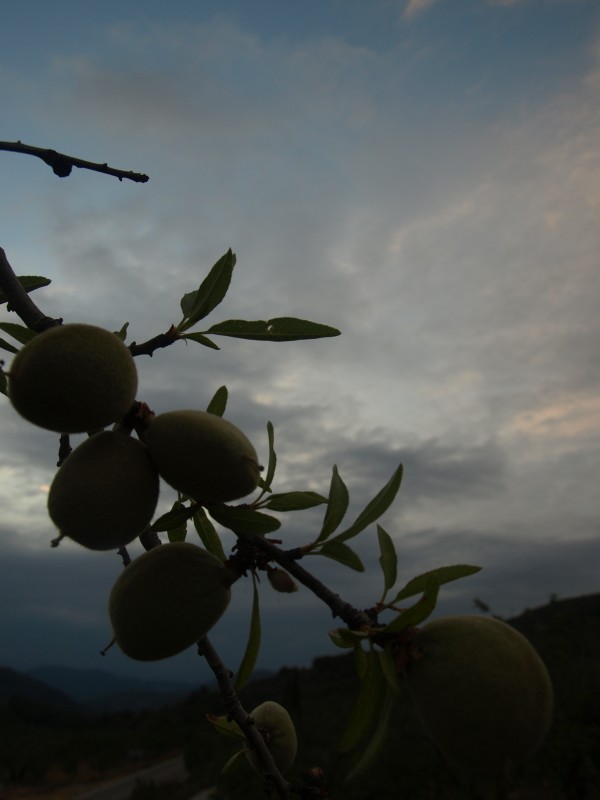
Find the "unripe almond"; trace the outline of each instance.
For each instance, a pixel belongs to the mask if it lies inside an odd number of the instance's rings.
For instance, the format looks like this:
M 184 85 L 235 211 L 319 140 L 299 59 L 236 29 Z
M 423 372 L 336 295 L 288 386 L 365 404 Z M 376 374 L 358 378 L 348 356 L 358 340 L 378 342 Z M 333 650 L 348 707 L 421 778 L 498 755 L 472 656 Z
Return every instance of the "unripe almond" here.
M 418 632 L 414 641 L 419 657 L 410 662 L 407 671 L 407 684 L 415 702 L 417 711 L 429 736 L 447 758 L 468 768 L 475 777 L 487 779 L 498 779 L 514 764 L 528 759 L 542 743 L 550 724 L 553 706 L 553 690 L 547 670 L 538 654 L 526 638 L 508 624 L 493 618 L 470 615 L 460 615 L 431 621 Z
M 208 412 L 189 410 L 181 410 L 160 414 L 150 420 L 145 439 L 151 456 L 162 478 L 176 490 L 203 504 L 224 503 L 246 496 L 256 488 L 260 475 L 260 469 L 255 449 L 242 431 L 230 422 Z
M 124 343 L 113 332 L 91 325 L 75 323 L 53 327 L 36 336 L 17 353 L 10 366 L 8 385 L 9 397 L 14 407 L 25 419 L 43 428 L 63 433 L 82 433 L 103 428 L 123 417 L 134 401 L 137 388 L 137 372 L 132 355 Z
M 50 517 L 61 533 L 86 547 L 96 550 L 117 549 L 134 540 L 149 524 L 155 511 L 159 494 L 158 474 L 145 447 L 140 441 L 120 432 L 103 431 L 88 438 L 73 450 L 56 473 L 48 493 L 48 510 Z
M 289 714 L 284 707 L 273 701 L 266 701 L 254 709 L 250 715 L 253 719 L 257 728 L 263 737 L 278 769 L 282 773 L 286 773 L 292 766 L 296 757 L 297 749 L 297 738 L 294 726 Z M 254 751 L 247 749 L 246 756 L 252 768 L 259 773 L 263 772 L 259 759 Z
M 153 661 L 171 657 L 188 648 L 204 636 L 216 623 L 225 611 L 231 599 L 230 589 L 231 578 L 223 564 L 214 556 L 202 548 L 187 542 L 161 544 L 142 554 L 123 570 L 113 586 L 109 601 L 109 613 L 116 642 L 128 657 L 142 661 Z

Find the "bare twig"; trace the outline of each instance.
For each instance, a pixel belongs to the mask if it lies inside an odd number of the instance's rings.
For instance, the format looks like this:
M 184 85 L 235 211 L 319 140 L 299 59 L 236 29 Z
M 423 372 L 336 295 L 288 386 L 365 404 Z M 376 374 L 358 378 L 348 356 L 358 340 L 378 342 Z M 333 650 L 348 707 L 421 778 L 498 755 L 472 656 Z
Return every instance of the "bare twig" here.
M 24 144 L 20 141 L 14 142 L 8 142 L 0 141 L 0 150 L 22 153 L 38 157 L 51 167 L 54 173 L 59 177 L 66 177 L 70 175 L 73 167 L 86 169 L 117 177 L 121 182 L 123 178 L 142 183 L 149 181 L 149 176 L 139 173 L 112 168 L 106 163 L 102 164 L 81 159 L 60 153 L 52 149 L 36 147 Z
M 264 769 L 265 776 L 274 787 L 279 797 L 283 800 L 288 800 L 291 796 L 290 786 L 280 773 L 275 764 L 265 741 L 256 727 L 252 718 L 244 709 L 231 682 L 231 674 L 226 668 L 206 635 L 198 643 L 198 653 L 204 657 L 215 676 L 221 697 L 227 716 L 238 724 L 252 748 L 256 753 Z

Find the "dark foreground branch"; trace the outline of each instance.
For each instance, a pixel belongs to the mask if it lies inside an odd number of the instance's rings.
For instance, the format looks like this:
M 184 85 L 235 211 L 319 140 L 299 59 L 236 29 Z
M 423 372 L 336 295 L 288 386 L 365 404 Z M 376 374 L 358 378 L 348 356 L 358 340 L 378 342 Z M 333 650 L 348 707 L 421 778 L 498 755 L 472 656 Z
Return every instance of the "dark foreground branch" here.
M 345 601 L 337 594 L 333 592 L 313 575 L 297 563 L 297 551 L 292 551 L 293 555 L 280 548 L 260 534 L 237 533 L 238 537 L 262 552 L 271 560 L 275 561 L 320 599 L 331 609 L 333 616 L 342 619 L 350 629 L 358 630 L 366 626 L 370 627 L 375 621 L 365 611 L 361 611 Z
M 55 320 L 45 315 L 31 299 L 17 278 L 8 261 L 4 250 L 0 246 L 0 287 L 8 299 L 12 308 L 29 328 L 39 333 L 48 328 L 61 323 L 63 320 Z
M 167 347 L 171 345 L 180 338 L 175 331 L 175 328 L 172 324 L 170 328 L 167 332 L 159 334 L 151 339 L 141 344 L 133 342 L 128 346 L 133 356 L 147 355 L 152 356 L 155 350 Z
M 265 741 L 256 727 L 252 718 L 243 708 L 231 681 L 231 675 L 224 665 L 219 656 L 206 635 L 198 643 L 198 653 L 204 657 L 215 676 L 226 713 L 228 718 L 236 722 L 243 732 L 252 748 L 256 753 L 264 769 L 265 777 L 275 789 L 279 797 L 283 800 L 289 800 L 291 793 L 290 786 L 278 770 Z
M 125 179 L 143 183 L 149 181 L 149 176 L 139 173 L 112 168 L 106 163 L 98 163 L 88 161 L 60 153 L 52 149 L 41 148 L 24 144 L 20 141 L 14 142 L 6 142 L 0 141 L 0 150 L 15 152 L 31 155 L 39 158 L 51 167 L 54 173 L 59 177 L 66 177 L 70 175 L 73 167 L 87 169 L 116 177 L 121 181 Z

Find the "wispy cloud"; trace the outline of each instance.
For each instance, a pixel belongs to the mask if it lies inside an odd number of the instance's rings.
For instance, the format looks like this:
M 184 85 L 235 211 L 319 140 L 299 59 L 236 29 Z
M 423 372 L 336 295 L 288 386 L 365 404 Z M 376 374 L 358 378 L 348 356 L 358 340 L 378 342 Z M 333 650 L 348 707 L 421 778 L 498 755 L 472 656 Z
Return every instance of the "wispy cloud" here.
M 529 1 L 527 0 L 488 0 L 489 5 L 496 6 L 502 6 L 506 7 L 524 3 Z
M 437 0 L 407 0 L 403 15 L 403 19 L 409 20 L 421 13 L 425 11 L 439 1 Z

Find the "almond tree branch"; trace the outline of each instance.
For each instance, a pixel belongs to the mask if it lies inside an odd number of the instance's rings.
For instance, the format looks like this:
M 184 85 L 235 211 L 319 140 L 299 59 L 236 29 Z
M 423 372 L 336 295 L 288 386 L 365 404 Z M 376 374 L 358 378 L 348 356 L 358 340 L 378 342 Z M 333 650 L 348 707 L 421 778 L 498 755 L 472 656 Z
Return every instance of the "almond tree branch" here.
M 62 319 L 54 319 L 46 316 L 34 302 L 21 284 L 8 261 L 4 250 L 0 246 L 0 288 L 8 298 L 11 308 L 29 328 L 39 333 L 48 328 L 62 323 Z M 175 329 L 172 325 L 167 332 L 160 334 L 141 344 L 133 343 L 128 346 L 133 356 L 146 355 L 152 355 L 156 349 L 163 348 L 171 345 L 180 338 L 175 333 Z
M 237 534 L 240 538 L 264 553 L 285 569 L 330 607 L 334 617 L 339 617 L 352 629 L 358 629 L 366 625 L 371 625 L 374 621 L 368 614 L 355 608 L 343 600 L 297 563 L 298 551 L 285 552 L 263 536 L 252 534 Z M 54 320 L 44 315 L 31 299 L 16 277 L 6 257 L 4 250 L 0 247 L 0 286 L 10 300 L 14 309 L 28 327 L 39 332 L 59 323 L 63 320 Z M 150 354 L 158 347 L 166 347 L 178 339 L 172 337 L 171 330 L 141 345 L 131 344 L 132 355 Z
M 287 552 L 268 540 L 262 534 L 236 533 L 239 538 L 265 554 L 272 560 L 280 565 L 327 605 L 331 609 L 333 616 L 342 619 L 350 629 L 357 630 L 367 626 L 371 626 L 377 621 L 365 611 L 357 609 L 345 601 L 337 594 L 333 592 L 313 575 L 297 563 L 298 554 L 297 550 Z
M 112 168 L 106 163 L 102 164 L 81 159 L 60 153 L 52 149 L 36 147 L 24 144 L 20 141 L 14 142 L 8 142 L 0 141 L 0 150 L 15 152 L 31 155 L 39 158 L 51 167 L 54 173 L 59 177 L 66 177 L 70 175 L 73 167 L 82 168 L 117 177 L 121 182 L 124 178 L 137 182 L 145 183 L 150 179 L 148 175 Z
M 4 250 L 0 246 L 0 287 L 10 301 L 12 308 L 29 328 L 39 333 L 54 325 L 61 324 L 63 320 L 56 320 L 46 316 L 31 299 L 17 278 L 8 261 Z
M 208 638 L 206 635 L 197 642 L 198 654 L 204 657 L 215 676 L 223 704 L 228 717 L 236 722 L 244 733 L 248 742 L 256 753 L 264 769 L 265 778 L 274 786 L 281 800 L 288 800 L 291 796 L 290 787 L 277 768 L 271 754 L 263 737 L 255 726 L 252 717 L 244 710 L 231 681 L 231 674 L 224 665 L 220 657 Z M 146 550 L 161 545 L 161 541 L 155 532 L 148 526 L 144 532 L 139 536 Z M 125 568 L 131 561 L 127 549 L 123 547 L 117 553 L 122 557 Z
M 175 332 L 175 328 L 172 324 L 168 331 L 160 334 L 141 344 L 133 342 L 128 346 L 133 356 L 146 355 L 152 356 L 155 350 L 169 346 L 182 337 Z
M 289 783 L 285 780 L 277 768 L 270 752 L 264 739 L 256 727 L 252 718 L 244 709 L 231 682 L 231 673 L 227 670 L 217 652 L 209 641 L 208 637 L 204 636 L 198 643 L 198 653 L 204 657 L 215 676 L 227 716 L 238 724 L 252 748 L 256 753 L 264 769 L 265 778 L 274 786 L 278 796 L 283 800 L 289 800 L 291 792 Z

